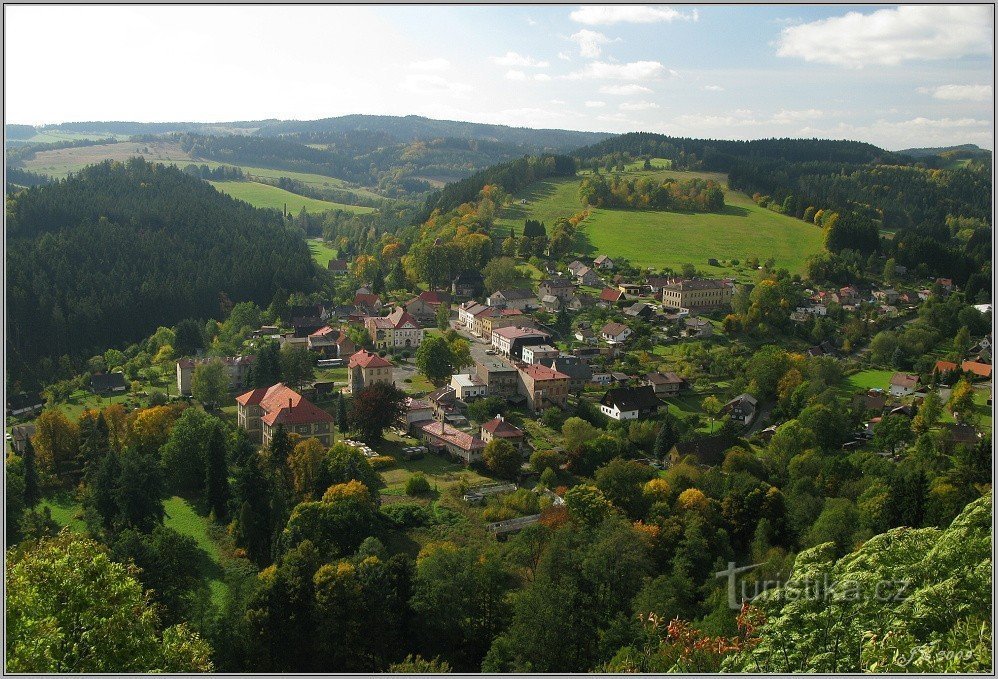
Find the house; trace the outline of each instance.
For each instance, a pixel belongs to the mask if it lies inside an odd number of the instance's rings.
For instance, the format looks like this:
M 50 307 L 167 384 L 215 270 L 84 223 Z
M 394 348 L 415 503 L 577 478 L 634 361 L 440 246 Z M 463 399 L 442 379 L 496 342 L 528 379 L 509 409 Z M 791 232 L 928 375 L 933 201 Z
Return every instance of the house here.
M 518 387 L 519 379 L 516 367 L 501 360 L 498 359 L 475 364 L 476 374 L 479 380 L 484 383 L 489 395 L 501 397 L 507 399 L 518 394 Z
M 880 413 L 882 413 L 886 406 L 886 397 L 882 389 L 870 389 L 866 393 L 855 396 L 853 400 L 853 406 L 858 409 Z
M 612 259 L 606 255 L 599 255 L 594 261 L 594 266 L 599 269 L 606 270 L 610 270 L 614 269 L 615 265 Z
M 326 447 L 332 445 L 333 439 L 332 427 L 333 417 L 281 382 L 267 388 L 259 388 L 244 393 L 236 398 L 238 425 L 247 432 L 254 441 L 265 446 L 269 445 L 276 427 L 281 424 L 287 433 L 294 433 L 306 438 L 315 438 Z
M 550 278 L 542 281 L 539 285 L 538 292 L 538 296 L 542 298 L 548 295 L 556 297 L 562 300 L 568 300 L 575 295 L 575 285 L 569 280 L 565 278 Z
M 892 396 L 905 396 L 914 393 L 918 386 L 919 382 L 919 376 L 915 374 L 902 373 L 898 372 L 893 374 L 890 380 L 890 386 L 889 391 Z
M 812 316 L 805 311 L 797 310 L 788 315 L 790 319 L 796 323 L 805 323 L 809 321 Z
M 600 329 L 600 338 L 609 343 L 619 344 L 624 342 L 634 333 L 629 327 L 621 323 L 615 322 L 609 322 Z
M 536 412 L 552 406 L 563 408 L 566 406 L 569 389 L 569 377 L 551 368 L 538 364 L 518 366 L 519 386 L 519 393 L 526 398 L 528 407 Z
M 683 322 L 683 335 L 686 337 L 702 338 L 711 336 L 713 332 L 713 327 L 708 320 L 696 317 L 686 317 Z
M 687 460 L 698 466 L 711 467 L 719 465 L 724 461 L 725 453 L 732 444 L 732 439 L 723 433 L 715 436 L 701 438 L 691 441 L 682 441 L 675 444 L 668 454 L 669 462 L 674 465 Z
M 551 337 L 549 333 L 533 328 L 518 326 L 509 326 L 492 331 L 491 340 L 492 348 L 499 354 L 509 359 L 522 360 L 522 350 L 524 346 L 533 346 L 547 343 Z
M 557 348 L 547 344 L 541 344 L 539 345 L 527 346 L 523 347 L 521 354 L 522 361 L 528 364 L 539 363 L 543 363 L 552 358 L 559 356 L 561 352 Z
M 466 402 L 475 398 L 484 397 L 488 395 L 488 390 L 487 386 L 477 375 L 467 374 L 456 374 L 452 375 L 450 385 L 455 391 L 456 396 L 461 400 Z
M 723 307 L 730 305 L 733 293 L 733 286 L 727 280 L 705 279 L 685 279 L 663 286 L 661 290 L 663 306 L 672 309 L 707 309 Z
M 449 421 L 453 424 L 463 424 L 468 422 L 462 413 L 462 405 L 458 398 L 457 390 L 450 385 L 446 385 L 426 395 L 425 399 L 430 403 L 434 419 L 438 421 Z
M 676 394 L 686 386 L 686 381 L 674 372 L 650 372 L 645 377 L 645 382 L 652 387 L 656 395 L 667 395 Z
M 974 377 L 987 379 L 991 377 L 992 371 L 992 366 L 988 364 L 967 360 L 969 361 L 962 361 L 961 368 L 963 372 L 972 374 Z
M 34 436 L 36 428 L 33 423 L 27 423 L 14 426 L 10 429 L 11 441 L 11 446 L 14 452 L 20 456 L 24 455 L 29 439 Z
M 899 295 L 896 290 L 889 288 L 887 289 L 879 290 L 872 292 L 874 299 L 888 304 L 894 304 L 897 300 Z
M 948 441 L 955 444 L 970 445 L 978 443 L 981 438 L 981 434 L 972 426 L 965 424 L 950 423 L 944 425 L 946 437 Z
M 365 326 L 376 348 L 383 349 L 414 348 L 419 346 L 424 338 L 424 331 L 418 321 L 402 307 L 398 307 L 392 313 L 385 317 L 368 317 L 365 321 Z
M 596 336 L 590 328 L 578 328 L 575 333 L 574 336 L 578 341 L 592 344 L 596 342 Z
M 280 328 L 275 325 L 265 325 L 254 331 L 251 335 L 254 338 L 259 338 L 263 337 L 272 338 L 277 338 L 280 333 Z
M 578 260 L 575 260 L 569 264 L 567 268 L 573 277 L 577 276 L 578 272 L 583 269 L 588 268 L 584 263 Z
M 309 350 L 318 352 L 325 358 L 341 358 L 353 354 L 356 350 L 356 344 L 349 339 L 344 329 L 334 329 L 327 325 L 307 336 L 306 344 Z
M 642 302 L 636 302 L 636 303 L 624 309 L 624 314 L 629 316 L 646 320 L 650 319 L 654 314 L 654 308 L 649 304 Z
M 677 282 L 680 280 L 674 277 L 662 276 L 650 276 L 645 279 L 647 287 L 649 288 L 651 293 L 658 295 L 662 288 L 667 285 Z
M 608 373 L 594 373 L 591 377 L 590 381 L 594 384 L 601 386 L 607 386 L 613 383 L 613 376 Z
M 484 292 L 484 279 L 481 273 L 475 270 L 464 270 L 452 281 L 451 290 L 452 295 L 456 297 L 478 297 Z
M 519 428 L 509 423 L 499 414 L 495 418 L 485 423 L 481 426 L 480 437 L 486 444 L 494 439 L 506 440 L 518 449 L 522 449 L 525 442 L 525 432 Z
M 583 392 L 587 383 L 592 379 L 592 369 L 583 361 L 579 357 L 567 355 L 561 355 L 548 359 L 541 363 L 569 377 L 569 393 L 577 394 Z
M 744 425 L 748 425 L 754 419 L 758 405 L 758 400 L 750 394 L 744 393 L 726 403 L 721 409 L 720 414 L 729 415 L 732 420 L 740 422 Z
M 604 395 L 600 402 L 600 410 L 607 416 L 617 421 L 638 419 L 654 414 L 658 409 L 661 403 L 655 395 L 654 388 L 649 385 L 645 386 L 611 389 Z
M 43 409 L 46 400 L 38 394 L 23 393 L 9 395 L 6 402 L 6 410 L 8 415 L 13 416 L 18 416 L 26 414 L 32 414 Z
M 952 279 L 948 278 L 937 278 L 935 283 L 939 285 L 947 292 L 951 292 L 953 289 L 953 284 Z
M 501 311 L 495 307 L 483 306 L 480 310 L 473 314 L 472 323 L 470 329 L 471 334 L 479 338 L 486 337 L 483 334 L 483 324 L 485 319 L 492 319 L 500 315 Z
M 223 364 L 228 378 L 229 390 L 242 389 L 247 386 L 250 369 L 255 359 L 253 355 L 218 358 L 179 359 L 176 364 L 176 374 L 178 393 L 184 395 L 191 395 L 193 370 L 199 365 L 205 365 L 213 361 L 218 361 Z
M 603 288 L 597 300 L 597 304 L 602 307 L 608 307 L 616 305 L 626 300 L 625 294 L 618 289 L 612 288 Z
M 622 283 L 618 285 L 618 289 L 624 294 L 625 298 L 629 296 L 633 297 L 638 296 L 642 293 L 643 288 L 640 284 Z
M 841 288 L 838 293 L 840 303 L 845 304 L 855 304 L 862 300 L 859 290 L 853 285 L 848 285 Z
M 473 300 L 469 300 L 458 307 L 458 316 L 459 324 L 463 326 L 470 331 L 474 323 L 475 316 L 487 307 Z
M 624 386 L 628 385 L 631 381 L 632 377 L 623 372 L 615 371 L 610 373 L 612 379 L 612 383 Z
M 348 270 L 348 262 L 344 259 L 330 259 L 328 263 L 328 270 L 335 274 L 345 274 Z
M 938 373 L 939 377 L 960 369 L 956 363 L 942 360 L 938 360 L 934 365 L 934 372 Z
M 382 304 L 379 295 L 368 292 L 356 292 L 353 304 L 358 313 L 366 315 L 374 315 L 379 314 L 382 308 Z
M 362 349 L 351 355 L 348 364 L 348 392 L 355 394 L 364 388 L 377 383 L 393 384 L 393 363 L 375 353 Z
M 430 449 L 439 452 L 446 452 L 452 456 L 461 460 L 466 464 L 481 461 L 485 443 L 482 439 L 455 428 L 442 421 L 432 421 L 419 426 L 423 440 Z
M 545 295 L 540 298 L 541 308 L 544 310 L 550 312 L 556 312 L 562 307 L 562 300 L 558 297 L 554 295 Z
M 400 423 L 403 429 L 407 434 L 412 432 L 425 422 L 433 420 L 433 410 L 429 401 L 422 399 L 416 399 L 410 397 L 406 399 L 405 410 L 400 419 Z
M 582 285 L 594 287 L 600 284 L 601 280 L 596 271 L 589 267 L 584 265 L 575 273 L 576 282 Z
M 90 388 L 93 393 L 103 395 L 124 392 L 129 386 L 122 372 L 112 372 L 110 373 L 101 373 L 92 375 L 90 379 Z
M 449 304 L 449 294 L 439 291 L 423 291 L 417 296 L 408 301 L 404 306 L 405 310 L 418 321 L 425 325 L 435 324 L 437 312 L 441 305 Z
M 487 300 L 488 305 L 501 309 L 516 309 L 522 311 L 529 309 L 536 306 L 537 297 L 531 290 L 525 289 L 515 288 L 513 289 L 500 290 L 491 294 Z
M 483 315 L 474 319 L 480 323 L 480 337 L 485 338 L 491 338 L 493 332 L 497 329 L 511 326 L 532 327 L 535 322 L 532 318 L 520 310 L 513 308 L 504 308 L 500 309 L 495 309 L 495 313 Z

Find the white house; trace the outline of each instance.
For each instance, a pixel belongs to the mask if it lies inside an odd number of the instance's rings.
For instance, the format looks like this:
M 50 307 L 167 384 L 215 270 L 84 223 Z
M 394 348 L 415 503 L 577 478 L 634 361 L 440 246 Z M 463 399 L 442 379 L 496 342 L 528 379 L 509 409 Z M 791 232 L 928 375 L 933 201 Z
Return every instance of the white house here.
M 450 386 L 454 389 L 457 396 L 460 400 L 465 401 L 469 399 L 488 396 L 488 387 L 477 375 L 465 374 L 454 374 L 451 379 Z
M 600 403 L 600 410 L 609 418 L 620 421 L 637 419 L 648 416 L 656 412 L 661 403 L 655 395 L 653 387 L 649 386 L 611 389 L 605 394 Z
M 912 394 L 916 391 L 919 383 L 919 376 L 915 374 L 902 373 L 898 372 L 891 377 L 890 384 L 889 393 L 894 396 L 904 396 Z
M 611 343 L 623 343 L 631 336 L 632 330 L 627 326 L 621 323 L 615 322 L 609 322 L 600 330 L 600 337 L 604 340 Z

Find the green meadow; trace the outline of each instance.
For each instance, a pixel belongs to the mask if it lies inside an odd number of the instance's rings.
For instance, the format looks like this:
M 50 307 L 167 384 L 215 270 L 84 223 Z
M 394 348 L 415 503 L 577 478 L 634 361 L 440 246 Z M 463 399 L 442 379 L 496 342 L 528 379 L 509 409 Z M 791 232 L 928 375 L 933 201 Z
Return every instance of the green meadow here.
M 375 210 L 369 207 L 350 205 L 319 200 L 301 196 L 267 184 L 249 181 L 226 181 L 218 182 L 210 182 L 216 189 L 259 208 L 268 208 L 282 210 L 286 207 L 291 214 L 297 214 L 304 207 L 306 212 L 318 213 L 333 210 L 340 210 L 357 213 L 369 213 Z
M 308 246 L 313 258 L 320 267 L 327 268 L 330 260 L 337 258 L 337 250 L 318 237 L 307 241 Z
M 710 273 L 735 275 L 742 272 L 745 258 L 756 257 L 763 261 L 772 256 L 778 266 L 797 273 L 803 273 L 807 257 L 822 250 L 822 233 L 818 228 L 799 220 L 759 207 L 747 195 L 727 189 L 724 174 L 655 170 L 627 172 L 634 177 L 646 176 L 687 178 L 700 177 L 717 180 L 725 186 L 726 209 L 721 214 L 595 208 L 579 230 L 578 251 L 591 256 L 602 253 L 628 258 L 636 266 L 679 269 L 686 262 Z M 498 223 L 500 230 L 512 227 L 521 232 L 524 219 L 538 219 L 550 226 L 558 218 L 572 216 L 583 209 L 578 197 L 579 178 L 557 178 L 537 182 L 515 196 L 514 205 L 504 210 Z M 721 260 L 721 266 L 707 268 L 707 258 Z M 739 268 L 729 263 L 732 259 L 740 260 Z M 525 205 L 518 204 L 521 199 L 528 201 Z

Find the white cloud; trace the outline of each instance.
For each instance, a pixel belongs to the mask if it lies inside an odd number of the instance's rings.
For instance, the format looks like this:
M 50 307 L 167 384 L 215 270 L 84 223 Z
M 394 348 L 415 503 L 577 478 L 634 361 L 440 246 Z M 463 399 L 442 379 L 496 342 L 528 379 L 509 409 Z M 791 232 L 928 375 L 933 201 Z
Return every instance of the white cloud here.
M 991 100 L 993 95 L 993 90 L 991 85 L 945 85 L 931 88 L 923 87 L 916 90 L 923 94 L 930 94 L 937 99 L 949 101 L 965 101 L 986 102 Z
M 572 58 L 568 53 L 564 52 L 559 52 L 557 55 L 559 59 L 566 61 L 570 61 L 573 59 Z
M 602 45 L 618 41 L 620 39 L 612 40 L 602 33 L 587 29 L 583 29 L 570 36 L 570 40 L 576 42 L 578 46 L 580 55 L 587 58 L 594 58 L 600 56 L 602 49 Z
M 426 73 L 409 74 L 401 84 L 402 89 L 413 94 L 448 95 L 462 97 L 472 92 L 474 88 L 469 85 L 438 75 Z
M 648 80 L 659 78 L 667 72 L 664 66 L 659 61 L 642 61 L 619 64 L 595 61 L 588 64 L 581 70 L 571 73 L 566 77 L 573 80 L 586 79 Z
M 823 111 L 811 108 L 806 110 L 782 110 L 773 115 L 772 122 L 783 123 L 790 123 L 805 120 L 810 120 L 820 118 L 824 115 Z
M 896 65 L 906 61 L 957 58 L 965 56 L 991 54 L 994 19 L 993 8 L 985 6 L 903 6 L 893 9 L 883 9 L 867 14 L 856 12 L 782 29 L 776 54 L 783 57 L 797 57 L 809 62 L 829 64 L 853 68 L 861 68 L 868 65 Z
M 603 107 L 607 104 L 603 101 L 587 100 L 584 105 L 588 108 L 599 108 Z
M 639 94 L 650 93 L 653 91 L 649 88 L 641 85 L 633 84 L 625 85 L 607 85 L 600 87 L 599 92 L 605 94 L 623 96 L 630 96 Z
M 717 85 L 704 85 L 701 89 L 705 91 L 718 92 L 724 91 L 724 87 Z
M 538 73 L 533 76 L 535 81 L 543 82 L 547 82 L 552 80 L 551 76 L 545 73 Z
M 536 21 L 532 18 L 528 16 L 527 18 L 526 16 L 526 21 L 529 26 L 533 26 L 537 25 L 537 21 Z
M 522 71 L 516 70 L 508 70 L 505 74 L 505 79 L 513 81 L 525 81 L 527 78 L 526 74 Z
M 559 99 L 551 99 L 549 103 L 556 105 L 565 105 L 567 102 L 563 100 Z
M 636 102 L 625 102 L 620 104 L 618 108 L 624 111 L 639 111 L 659 108 L 659 105 L 653 102 L 641 101 Z
M 502 66 L 510 66 L 534 68 L 547 68 L 550 64 L 546 61 L 536 60 L 531 57 L 525 55 L 521 55 L 509 50 L 506 54 L 500 57 L 493 57 L 493 62 Z
M 436 72 L 448 70 L 452 64 L 447 59 L 443 58 L 433 58 L 425 60 L 413 62 L 408 65 L 408 68 L 412 70 L 428 72 Z
M 629 6 L 623 5 L 614 6 L 587 6 L 581 7 L 570 14 L 570 18 L 575 22 L 590 25 L 610 25 L 620 23 L 647 23 L 670 22 L 677 20 L 698 21 L 698 12 L 694 10 L 688 14 L 680 12 L 670 7 L 662 6 L 640 5 Z

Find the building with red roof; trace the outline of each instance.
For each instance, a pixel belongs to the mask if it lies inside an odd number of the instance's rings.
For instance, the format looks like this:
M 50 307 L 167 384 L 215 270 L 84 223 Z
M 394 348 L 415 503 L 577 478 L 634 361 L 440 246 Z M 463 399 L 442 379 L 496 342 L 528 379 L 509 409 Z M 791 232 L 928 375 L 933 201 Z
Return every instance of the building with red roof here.
M 468 464 L 482 460 L 482 451 L 486 443 L 480 438 L 462 431 L 451 426 L 442 421 L 433 421 L 420 426 L 423 438 L 429 448 L 438 451 L 445 451 Z
M 418 321 L 402 307 L 398 307 L 390 315 L 383 317 L 368 317 L 365 321 L 365 326 L 376 348 L 383 349 L 416 348 L 421 344 L 424 336 L 424 330 Z
M 348 389 L 349 393 L 355 393 L 368 386 L 378 383 L 393 384 L 393 363 L 375 353 L 363 349 L 353 353 L 348 362 Z
M 284 384 L 279 383 L 267 388 L 259 388 L 243 393 L 236 398 L 238 423 L 250 436 L 256 442 L 266 446 L 270 444 L 274 431 L 278 425 L 282 425 L 287 433 L 294 433 L 306 438 L 317 438 L 325 447 L 333 443 L 332 425 L 333 417 Z
M 992 366 L 989 364 L 973 361 L 962 361 L 961 368 L 965 373 L 970 373 L 977 377 L 984 378 L 990 378 L 992 373 Z
M 518 368 L 519 378 L 519 391 L 527 400 L 528 406 L 535 412 L 554 406 L 562 408 L 566 407 L 570 379 L 568 375 L 541 364 L 519 364 Z
M 494 439 L 500 439 L 508 441 L 517 448 L 521 448 L 525 440 L 525 435 L 524 431 L 506 421 L 500 414 L 494 418 L 481 426 L 480 438 L 486 443 Z
M 348 337 L 345 329 L 336 329 L 326 325 L 307 336 L 307 346 L 309 350 L 316 351 L 328 358 L 339 358 L 350 355 L 356 350 L 356 345 Z

